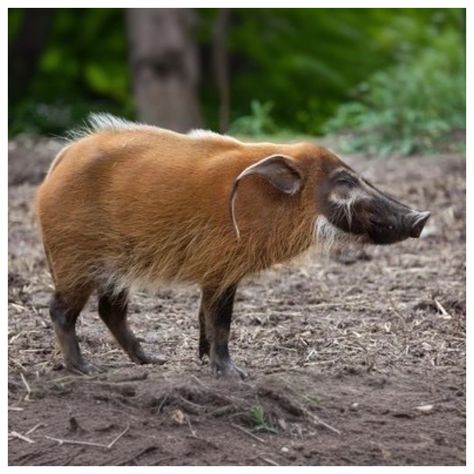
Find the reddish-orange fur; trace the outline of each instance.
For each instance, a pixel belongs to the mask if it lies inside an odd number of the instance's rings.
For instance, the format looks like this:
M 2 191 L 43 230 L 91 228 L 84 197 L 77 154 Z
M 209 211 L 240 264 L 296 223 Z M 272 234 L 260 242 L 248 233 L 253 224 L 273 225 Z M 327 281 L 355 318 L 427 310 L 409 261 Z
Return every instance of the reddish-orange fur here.
M 319 213 L 315 193 L 318 181 L 334 167 L 340 165 L 338 158 L 322 147 L 307 143 L 285 145 L 265 143 L 246 144 L 225 136 L 214 135 L 202 136 L 184 135 L 157 128 L 136 126 L 98 130 L 70 144 L 55 161 L 37 196 L 37 212 L 40 220 L 43 242 L 58 293 L 73 295 L 79 288 L 90 289 L 103 284 L 118 288 L 134 284 L 155 285 L 162 281 L 197 283 L 205 287 L 226 288 L 248 274 L 293 257 L 308 248 L 312 243 L 314 222 Z M 293 158 L 303 178 L 303 188 L 293 196 L 283 194 L 259 176 L 250 176 L 240 183 L 235 209 L 241 236 L 237 239 L 229 214 L 229 198 L 234 180 L 248 166 L 272 154 L 284 154 Z

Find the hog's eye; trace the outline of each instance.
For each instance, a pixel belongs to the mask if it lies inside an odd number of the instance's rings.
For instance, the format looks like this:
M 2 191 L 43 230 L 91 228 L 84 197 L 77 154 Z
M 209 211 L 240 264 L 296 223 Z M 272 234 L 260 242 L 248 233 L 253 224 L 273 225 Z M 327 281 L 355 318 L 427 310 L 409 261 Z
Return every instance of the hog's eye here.
M 335 182 L 338 185 L 348 186 L 351 187 L 355 185 L 355 179 L 349 176 L 341 176 L 336 179 Z

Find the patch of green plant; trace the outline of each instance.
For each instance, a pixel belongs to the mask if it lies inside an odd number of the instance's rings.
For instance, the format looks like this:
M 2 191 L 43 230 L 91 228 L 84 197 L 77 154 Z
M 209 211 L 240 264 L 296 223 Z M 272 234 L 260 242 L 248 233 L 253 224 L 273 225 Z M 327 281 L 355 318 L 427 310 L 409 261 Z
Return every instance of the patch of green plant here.
M 63 136 L 66 131 L 81 126 L 90 113 L 107 111 L 127 118 L 131 116 L 131 108 L 127 111 L 125 108 L 117 106 L 108 102 L 95 102 L 93 103 L 79 100 L 71 103 L 61 101 L 45 102 L 27 98 L 15 106 L 14 110 L 10 110 L 9 119 L 9 136 L 14 136 L 20 133 L 58 135 Z
M 267 419 L 266 415 L 262 406 L 258 405 L 251 408 L 250 413 L 254 431 L 261 431 L 274 433 L 278 433 L 278 432 Z
M 433 38 L 432 45 L 423 49 L 421 53 L 413 56 L 409 54 L 407 60 L 401 62 L 397 65 L 372 75 L 368 81 L 360 85 L 355 92 L 357 99 L 340 106 L 333 117 L 326 124 L 325 133 L 347 133 L 342 143 L 343 150 L 347 152 L 361 152 L 384 155 L 395 154 L 407 155 L 425 152 L 433 152 L 451 137 L 450 132 L 466 128 L 466 109 L 465 54 L 461 35 L 454 29 Z M 459 144 L 453 144 L 452 149 L 459 149 Z
M 252 100 L 250 107 L 250 114 L 242 116 L 233 121 L 229 129 L 229 133 L 236 135 L 251 136 L 253 137 L 267 135 L 272 135 L 278 132 L 279 130 L 272 116 L 273 102 L 268 102 L 262 103 L 257 100 Z
M 465 9 L 447 8 L 426 9 L 276 8 L 237 8 L 232 10 L 228 33 L 230 111 L 231 133 L 285 140 L 297 134 L 321 135 L 325 123 L 339 109 L 331 130 L 345 131 L 353 120 L 359 120 L 380 101 L 374 89 L 384 92 L 388 83 L 399 82 L 387 93 L 396 98 L 406 76 L 402 69 L 393 77 L 398 64 L 413 73 L 413 65 L 423 75 L 433 73 L 453 77 L 453 84 L 444 87 L 456 94 L 459 54 L 465 33 Z M 36 67 L 22 94 L 13 94 L 14 85 L 10 84 L 9 121 L 11 134 L 33 131 L 61 134 L 92 111 L 97 109 L 125 116 L 131 115 L 134 101 L 125 9 L 108 8 L 79 9 L 55 8 L 48 37 Z M 205 127 L 218 128 L 220 99 L 217 92 L 214 69 L 211 62 L 212 41 L 218 9 L 195 9 L 197 23 L 190 31 L 200 52 L 200 80 L 198 91 Z M 11 45 L 17 39 L 25 17 L 25 9 L 9 9 L 8 37 Z M 423 98 L 428 92 L 418 93 L 421 84 L 431 88 L 428 75 L 425 82 L 416 77 L 412 87 L 418 91 L 410 97 Z M 436 57 L 436 65 L 429 65 L 425 57 L 420 66 L 416 64 L 425 51 L 431 51 Z M 431 121 L 427 135 L 430 140 L 444 125 Z M 452 47 L 439 46 L 449 32 L 456 37 Z M 359 113 L 351 106 L 340 106 L 350 100 L 365 107 Z M 384 119 L 388 122 L 385 129 L 398 120 L 398 112 Z M 411 149 L 413 141 L 409 136 L 403 147 Z M 420 122 L 418 115 L 412 113 L 411 122 Z M 380 114 L 371 119 L 378 127 Z M 376 71 L 382 71 L 382 76 L 376 76 Z M 437 77 L 433 85 L 439 88 Z M 355 87 L 365 81 L 360 88 Z

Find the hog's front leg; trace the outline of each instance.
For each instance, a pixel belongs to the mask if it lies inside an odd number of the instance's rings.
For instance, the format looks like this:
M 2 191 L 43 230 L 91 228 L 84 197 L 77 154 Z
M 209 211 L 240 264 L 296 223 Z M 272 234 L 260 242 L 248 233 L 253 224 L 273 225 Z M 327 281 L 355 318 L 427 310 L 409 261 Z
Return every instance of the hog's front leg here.
M 232 286 L 222 291 L 217 291 L 216 289 L 207 287 L 202 287 L 202 294 L 200 312 L 200 348 L 199 352 L 201 357 L 206 353 L 210 356 L 211 367 L 216 376 L 220 376 L 229 377 L 236 376 L 243 378 L 247 375 L 234 364 L 230 356 L 228 346 L 233 305 L 236 290 L 236 286 Z

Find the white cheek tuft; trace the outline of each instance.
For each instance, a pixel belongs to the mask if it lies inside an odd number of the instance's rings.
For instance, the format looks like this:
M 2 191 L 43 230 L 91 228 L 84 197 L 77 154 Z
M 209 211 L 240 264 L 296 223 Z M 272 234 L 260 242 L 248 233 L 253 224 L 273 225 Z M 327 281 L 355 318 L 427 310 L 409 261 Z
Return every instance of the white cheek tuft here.
M 359 189 L 353 189 L 345 196 L 341 196 L 336 192 L 332 192 L 329 196 L 329 201 L 334 204 L 335 204 L 339 211 L 345 215 L 349 228 L 351 228 L 352 221 L 353 215 L 353 207 L 355 203 L 361 199 L 366 196 L 364 192 Z
M 328 253 L 334 248 L 346 247 L 351 244 L 364 243 L 364 238 L 363 236 L 345 232 L 334 225 L 324 216 L 320 215 L 316 219 L 313 230 L 313 237 L 316 245 L 325 252 Z

